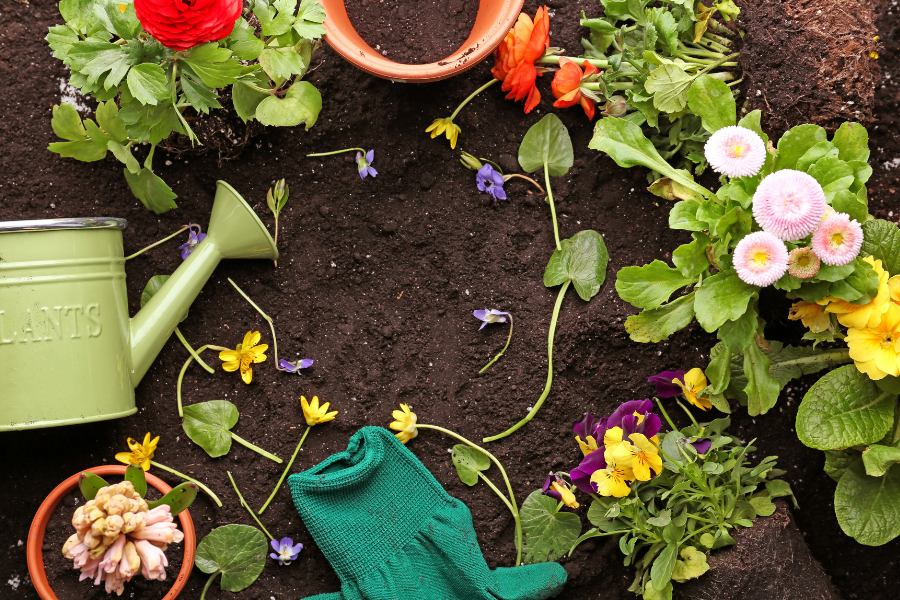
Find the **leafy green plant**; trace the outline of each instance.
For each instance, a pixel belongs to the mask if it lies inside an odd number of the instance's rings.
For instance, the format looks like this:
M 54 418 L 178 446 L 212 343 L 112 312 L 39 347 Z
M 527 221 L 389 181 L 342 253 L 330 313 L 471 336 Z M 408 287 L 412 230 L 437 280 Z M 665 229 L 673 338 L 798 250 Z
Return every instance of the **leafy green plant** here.
M 200 446 L 213 458 L 226 455 L 230 451 L 232 439 L 265 457 L 278 463 L 283 463 L 282 459 L 258 447 L 237 435 L 231 429 L 236 425 L 239 418 L 239 413 L 236 406 L 227 400 L 213 400 L 189 405 L 184 407 L 183 429 L 190 439 Z
M 176 207 L 176 193 L 152 170 L 156 146 L 173 134 L 187 135 L 192 144 L 199 142 L 185 115 L 190 111 L 206 114 L 222 107 L 218 90 L 228 87 L 234 108 L 244 122 L 256 120 L 264 125 L 313 127 L 323 104 L 320 93 L 310 83 L 302 81 L 323 33 L 324 9 L 314 0 L 261 0 L 254 0 L 249 14 L 239 17 L 231 34 L 222 41 L 202 44 L 179 52 L 165 47 L 142 28 L 132 3 L 121 4 L 116 0 L 87 1 L 65 0 L 59 4 L 64 23 L 50 28 L 47 40 L 55 56 L 71 69 L 70 85 L 98 101 L 95 119 L 83 119 L 71 104 L 55 105 L 51 122 L 54 132 L 65 141 L 50 144 L 49 150 L 63 156 L 87 162 L 103 160 L 110 151 L 125 166 L 124 174 L 133 194 L 150 210 L 160 214 Z M 151 145 L 142 165 L 132 151 L 143 143 Z M 254 16 L 259 23 L 258 30 L 247 21 Z
M 279 225 L 279 217 L 281 212 L 287 203 L 289 196 L 289 189 L 286 183 L 285 179 L 280 179 L 276 184 L 274 188 L 270 188 L 267 193 L 267 206 L 273 214 L 275 222 L 275 226 L 274 243 L 277 248 L 277 244 Z M 277 259 L 274 264 L 277 268 Z
M 195 564 L 203 573 L 211 574 L 199 598 L 204 599 L 209 588 L 217 576 L 221 575 L 220 587 L 224 590 L 236 593 L 247 588 L 259 577 L 265 567 L 267 547 L 266 538 L 258 529 L 247 525 L 229 524 L 215 529 L 198 544 L 196 553 Z

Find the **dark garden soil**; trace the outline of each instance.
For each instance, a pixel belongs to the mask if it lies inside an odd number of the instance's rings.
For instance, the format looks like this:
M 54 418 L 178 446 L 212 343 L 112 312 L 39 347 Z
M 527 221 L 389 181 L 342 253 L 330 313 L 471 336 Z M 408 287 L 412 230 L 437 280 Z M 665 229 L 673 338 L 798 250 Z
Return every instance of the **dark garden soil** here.
M 279 263 L 230 260 L 219 267 L 179 328 L 196 347 L 208 343 L 234 347 L 251 328 L 271 342 L 266 324 L 226 281 L 230 276 L 276 321 L 281 357 L 317 360 L 305 377 L 275 372 L 273 358 L 255 368 L 251 386 L 218 367 L 212 376 L 193 365 L 185 378 L 185 403 L 228 398 L 242 411 L 235 433 L 287 459 L 305 428 L 298 398 L 316 396 L 341 412 L 336 421 L 313 428 L 294 468 L 302 471 L 345 447 L 348 438 L 362 425 L 387 425 L 398 402 L 410 403 L 422 422 L 440 424 L 474 440 L 503 430 L 525 415 L 539 395 L 546 377 L 546 336 L 556 292 L 543 287 L 542 274 L 554 242 L 548 207 L 519 179 L 508 183 L 509 200 L 495 203 L 476 190 L 474 173 L 459 166 L 459 148 L 513 166 L 521 136 L 551 108 L 550 76 L 539 80 L 544 102 L 529 116 L 494 87 L 476 98 L 456 120 L 463 129 L 456 152 L 443 140 L 430 140 L 424 130 L 490 77 L 488 62 L 454 79 L 426 85 L 395 84 L 357 72 L 328 48 L 316 55 L 310 80 L 322 91 L 325 107 L 314 129 L 270 129 L 247 146 L 240 158 L 219 166 L 217 155 L 157 154 L 156 171 L 178 192 L 180 208 L 157 218 L 130 195 L 119 164 L 112 159 L 88 164 L 60 158 L 44 150 L 55 139 L 50 126 L 51 107 L 58 102 L 66 72 L 42 41 L 48 27 L 59 20 L 54 1 L 36 0 L 27 5 L 7 0 L 0 9 L 0 220 L 104 215 L 126 217 L 125 254 L 146 246 L 187 222 L 207 222 L 217 178 L 227 180 L 249 200 L 267 224 L 265 190 L 285 176 L 292 195 L 281 222 Z M 617 298 L 613 279 L 618 268 L 666 258 L 688 236 L 667 229 L 669 205 L 645 191 L 645 172 L 624 170 L 587 147 L 592 127 L 578 107 L 558 113 L 571 131 L 577 159 L 569 174 L 554 181 L 562 237 L 590 227 L 604 234 L 611 257 L 605 286 L 589 304 L 570 293 L 562 308 L 556 342 L 554 391 L 536 418 L 521 431 L 489 446 L 505 464 L 520 502 L 553 470 L 570 470 L 580 458 L 570 427 L 586 411 L 607 415 L 620 402 L 650 395 L 647 377 L 661 370 L 705 366 L 714 340 L 695 325 L 658 345 L 639 345 L 628 340 L 622 321 L 635 310 Z M 173 336 L 137 390 L 138 414 L 115 422 L 0 434 L 3 475 L 0 487 L 0 598 L 36 599 L 27 573 L 24 543 L 32 517 L 47 493 L 62 480 L 84 468 L 113 461 L 129 436 L 162 435 L 155 460 L 205 481 L 224 501 L 219 510 L 202 494 L 191 510 L 199 539 L 226 522 L 252 524 L 227 482 L 230 470 L 252 506 L 260 507 L 284 468 L 236 444 L 225 458 L 211 459 L 183 433 L 175 404 L 175 381 L 188 353 Z M 792 514 L 810 547 L 845 599 L 893 599 L 900 588 L 900 540 L 878 548 L 863 547 L 841 533 L 833 512 L 834 483 L 822 472 L 823 454 L 802 446 L 793 432 L 797 406 L 814 377 L 790 384 L 772 413 L 752 419 L 738 409 L 733 432 L 742 439 L 758 438 L 755 460 L 775 453 L 801 504 Z M 275 536 L 290 536 L 306 545 L 299 560 L 284 568 L 270 561 L 258 582 L 236 595 L 213 588 L 210 599 L 283 600 L 339 590 L 338 580 L 302 524 L 284 487 L 262 519 Z M 900 144 L 895 133 L 898 111 L 896 14 L 880 17 L 882 84 L 876 92 L 870 211 L 883 218 L 898 219 Z M 512 522 L 506 509 L 486 486 L 467 487 L 459 481 L 449 455 L 453 440 L 425 430 L 409 446 L 451 494 L 471 507 L 481 546 L 491 566 L 510 566 L 514 559 Z M 563 563 L 570 575 L 565 600 L 633 598 L 626 590 L 633 577 L 614 543 L 591 540 Z M 151 275 L 171 273 L 181 261 L 174 241 L 127 263 L 130 310 L 138 310 L 140 292 Z M 553 0 L 551 43 L 580 52 L 578 17 L 601 14 L 594 0 Z M 507 355 L 481 377 L 476 373 L 504 343 L 508 329 L 494 324 L 480 332 L 472 310 L 495 306 L 515 314 L 515 335 Z M 360 181 L 350 155 L 309 160 L 304 154 L 354 146 L 374 148 L 378 178 Z M 767 310 L 770 339 L 794 339 L 799 334 L 785 307 Z M 197 599 L 206 577 L 195 569 L 183 597 Z M 772 56 L 785 51 L 780 43 L 767 47 Z M 154 468 L 171 485 L 180 481 Z M 779 580 L 778 589 L 803 583 Z

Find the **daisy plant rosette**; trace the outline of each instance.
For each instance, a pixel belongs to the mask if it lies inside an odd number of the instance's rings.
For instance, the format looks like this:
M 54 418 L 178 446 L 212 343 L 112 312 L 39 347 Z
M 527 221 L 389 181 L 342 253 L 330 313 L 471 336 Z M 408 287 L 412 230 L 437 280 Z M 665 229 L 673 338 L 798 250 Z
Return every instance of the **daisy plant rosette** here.
M 866 183 L 871 174 L 867 132 L 861 124 L 846 122 L 831 135 L 815 124 L 794 126 L 774 144 L 762 130 L 759 111 L 750 112 L 738 121 L 735 99 L 725 83 L 703 75 L 694 81 L 687 93 L 689 108 L 698 114 L 710 136 L 704 149 L 709 163 L 720 175 L 720 187 L 714 192 L 696 183 L 688 172 L 672 167 L 635 125 L 623 119 L 607 118 L 598 121 L 590 147 L 608 153 L 621 167 L 646 166 L 664 177 L 650 189 L 675 201 L 669 215 L 669 227 L 688 231 L 693 239 L 672 251 L 672 265 L 656 260 L 645 266 L 626 267 L 617 274 L 616 288 L 619 296 L 642 311 L 626 319 L 625 328 L 635 342 L 661 342 L 696 319 L 703 329 L 718 336 L 705 372 L 709 384 L 698 394 L 719 411 L 730 412 L 734 405 L 744 405 L 752 416 L 764 414 L 774 407 L 784 386 L 795 377 L 828 370 L 804 397 L 797 418 L 797 434 L 806 445 L 831 452 L 826 469 L 839 480 L 834 509 L 844 531 L 864 544 L 881 544 L 900 535 L 900 518 L 886 526 L 876 515 L 881 508 L 864 500 L 883 484 L 892 503 L 900 503 L 900 469 L 889 468 L 900 459 L 900 426 L 895 425 L 900 385 L 900 336 L 894 308 L 900 303 L 900 231 L 896 224 L 869 215 Z M 760 292 L 763 287 L 776 288 L 793 302 L 786 319 L 800 322 L 806 344 L 791 346 L 766 338 L 766 321 L 761 317 Z
M 192 2 L 177 0 L 99 0 L 92 2 L 64 0 L 58 5 L 64 23 L 51 27 L 46 39 L 54 55 L 70 69 L 69 84 L 98 103 L 93 118 L 86 118 L 71 104 L 63 103 L 53 107 L 51 125 L 62 141 L 51 143 L 48 149 L 63 157 L 88 162 L 103 160 L 109 152 L 124 165 L 124 175 L 133 194 L 149 209 L 159 214 L 176 207 L 176 195 L 154 169 L 155 148 L 174 135 L 186 136 L 192 145 L 200 143 L 189 122 L 222 108 L 220 97 L 224 89 L 240 119 L 273 126 L 314 126 L 322 106 L 321 94 L 304 79 L 324 31 L 325 12 L 317 0 L 252 0 L 246 10 L 241 0 L 211 0 Z

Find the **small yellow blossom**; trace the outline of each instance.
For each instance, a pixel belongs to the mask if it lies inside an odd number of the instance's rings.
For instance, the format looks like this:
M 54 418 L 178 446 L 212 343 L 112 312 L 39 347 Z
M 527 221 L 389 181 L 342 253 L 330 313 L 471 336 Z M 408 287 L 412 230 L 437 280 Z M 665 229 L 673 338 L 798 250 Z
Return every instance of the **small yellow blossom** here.
M 598 486 L 598 493 L 603 496 L 613 496 L 617 498 L 621 498 L 626 496 L 630 493 L 631 489 L 627 482 L 635 480 L 634 474 L 631 468 L 618 462 L 609 450 L 607 450 L 605 456 L 607 467 L 596 471 L 590 476 L 590 481 Z
M 417 431 L 416 426 L 417 418 L 416 414 L 412 412 L 407 404 L 400 404 L 401 410 L 394 410 L 392 415 L 395 420 L 390 424 L 390 428 L 400 432 L 394 435 L 404 444 L 417 436 Z
M 801 320 L 804 326 L 814 333 L 819 333 L 828 329 L 831 325 L 831 318 L 829 313 L 825 312 L 824 306 L 815 302 L 799 301 L 791 306 L 788 316 L 789 320 Z
M 576 436 L 576 440 L 584 456 L 586 456 L 592 452 L 598 450 L 598 445 L 596 441 L 593 436 L 587 436 L 586 441 L 582 441 L 580 436 Z
M 877 52 L 873 51 L 868 55 L 873 59 L 877 59 L 879 58 L 879 54 Z
M 580 505 L 577 501 L 575 496 L 569 488 L 554 481 L 550 487 L 555 491 L 560 494 L 561 500 L 567 507 L 575 509 L 579 508 Z
M 895 275 L 888 280 L 888 285 L 890 300 L 896 304 L 900 304 L 900 275 Z
M 117 5 L 120 11 L 120 12 L 125 13 L 127 8 L 127 4 L 119 4 Z
M 888 286 L 889 275 L 882 267 L 882 261 L 869 256 L 863 260 L 872 265 L 879 278 L 879 288 L 876 297 L 866 304 L 858 305 L 834 298 L 827 298 L 831 301 L 826 308 L 826 312 L 836 314 L 839 322 L 844 326 L 859 329 L 871 328 L 877 326 L 883 315 L 888 309 L 890 297 L 889 284 Z
M 699 368 L 693 368 L 684 375 L 684 382 L 676 378 L 671 382 L 680 386 L 686 399 L 693 405 L 703 410 L 707 410 L 712 408 L 711 400 L 704 398 L 699 398 L 698 394 L 708 386 L 708 381 L 703 371 Z
M 658 454 L 658 448 L 642 434 L 636 433 L 629 435 L 630 442 L 624 442 L 615 447 L 612 451 L 612 455 L 616 462 L 632 469 L 635 479 L 648 482 L 651 478 L 651 468 L 658 476 L 662 471 L 663 463 Z
M 151 439 L 151 434 L 148 432 L 145 436 L 143 443 L 139 443 L 135 440 L 129 437 L 126 442 L 132 452 L 123 452 L 115 454 L 115 459 L 127 465 L 136 464 L 140 465 L 144 471 L 148 471 L 159 440 L 159 435 Z
M 305 397 L 301 395 L 301 405 L 307 425 L 311 427 L 315 425 L 327 422 L 332 420 L 338 415 L 338 411 L 328 412 L 329 402 L 319 405 L 318 397 L 314 396 L 311 402 L 307 402 Z
M 441 134 L 445 134 L 450 143 L 452 149 L 455 149 L 458 137 L 461 130 L 460 127 L 454 124 L 451 118 L 443 118 L 441 119 L 437 119 L 426 129 L 426 133 L 430 132 L 432 139 L 441 135 Z
M 845 339 L 849 347 L 849 353 L 859 371 L 865 373 L 873 380 L 879 380 L 889 375 L 900 376 L 900 306 L 888 302 L 888 309 L 876 326 L 863 329 L 849 328 Z
M 257 345 L 261 338 L 260 332 L 251 332 L 246 334 L 242 343 L 238 344 L 235 350 L 225 350 L 219 353 L 219 357 L 223 362 L 223 370 L 230 372 L 240 370 L 241 376 L 243 380 L 246 384 L 250 384 L 252 380 L 252 364 L 264 362 L 267 358 L 264 352 L 268 349 L 268 344 L 263 344 Z

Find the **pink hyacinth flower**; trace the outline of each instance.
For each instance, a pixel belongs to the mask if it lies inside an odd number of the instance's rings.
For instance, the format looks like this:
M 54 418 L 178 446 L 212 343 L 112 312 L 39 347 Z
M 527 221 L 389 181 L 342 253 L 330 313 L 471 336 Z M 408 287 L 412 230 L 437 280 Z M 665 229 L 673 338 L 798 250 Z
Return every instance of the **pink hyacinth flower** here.
M 768 286 L 782 277 L 788 268 L 788 252 L 784 242 L 772 234 L 764 231 L 760 231 L 748 235 L 741 240 L 735 249 L 733 257 L 734 266 L 741 280 L 749 284 L 761 287 Z
M 707 141 L 704 149 L 707 160 L 714 171 L 733 177 L 740 177 L 757 175 L 766 160 L 766 151 L 764 142 L 756 132 L 741 126 L 728 126 L 716 131 Z
M 171 514 L 171 506 L 163 504 L 151 510 L 147 514 L 145 524 L 148 526 L 164 522 L 172 522 L 173 518 Z
M 820 184 L 809 174 L 794 170 L 784 169 L 767 176 L 761 181 L 753 197 L 753 215 L 764 231 L 771 233 L 781 239 L 787 241 L 799 240 L 814 232 L 821 223 L 827 205 L 824 192 Z
M 823 221 L 812 237 L 812 248 L 821 261 L 827 265 L 836 266 L 846 265 L 855 259 L 860 251 L 863 240 L 863 234 L 860 224 L 844 213 L 836 212 Z
M 109 547 L 102 556 L 100 567 L 105 573 L 111 573 L 116 570 L 122 557 L 122 553 L 127 540 L 125 535 L 120 535 Z
M 148 541 L 144 540 L 136 540 L 134 545 L 141 562 L 142 574 L 146 579 L 153 580 L 165 580 L 166 576 L 165 568 L 168 564 L 167 558 L 162 550 Z

